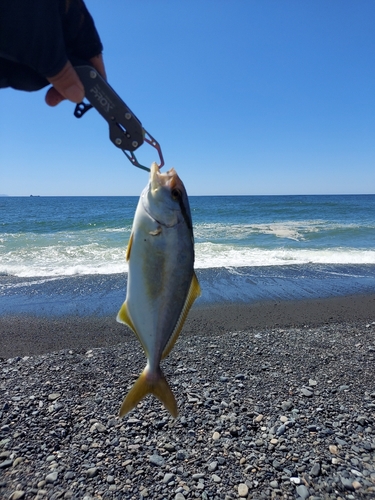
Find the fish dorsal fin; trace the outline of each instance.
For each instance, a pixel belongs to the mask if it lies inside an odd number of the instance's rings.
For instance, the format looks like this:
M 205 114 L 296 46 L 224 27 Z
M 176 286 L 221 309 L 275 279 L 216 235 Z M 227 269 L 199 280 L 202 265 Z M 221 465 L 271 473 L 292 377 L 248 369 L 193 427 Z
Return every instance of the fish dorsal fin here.
M 132 232 L 130 237 L 129 242 L 127 246 L 125 258 L 126 258 L 126 261 L 129 261 L 130 257 L 131 251 L 133 240 L 133 232 Z
M 126 325 L 134 332 L 142 346 L 147 357 L 148 357 L 148 353 L 140 335 L 138 333 L 133 323 L 129 314 L 126 302 L 126 300 L 121 307 L 117 315 L 116 320 L 120 323 L 122 323 Z
M 188 294 L 181 312 L 179 319 L 173 332 L 162 354 L 162 359 L 168 356 L 178 338 L 190 309 L 196 299 L 201 295 L 201 289 L 198 280 L 194 272 L 193 275 Z

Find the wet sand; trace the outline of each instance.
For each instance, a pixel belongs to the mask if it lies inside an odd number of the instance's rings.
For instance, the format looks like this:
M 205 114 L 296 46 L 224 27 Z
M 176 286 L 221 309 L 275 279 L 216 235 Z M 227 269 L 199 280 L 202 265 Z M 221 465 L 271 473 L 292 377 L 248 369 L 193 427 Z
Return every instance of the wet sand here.
M 321 325 L 333 323 L 363 322 L 370 323 L 375 321 L 375 294 L 305 300 L 259 302 L 250 304 L 239 303 L 231 304 L 217 304 L 194 307 L 190 313 L 181 335 L 208 335 L 256 329 L 265 329 L 307 326 L 315 327 Z M 5 359 L 18 356 L 38 355 L 63 349 L 86 350 L 92 348 L 113 346 L 127 341 L 132 334 L 128 328 L 117 323 L 114 317 L 87 317 L 69 316 L 46 318 L 26 315 L 0 317 L 0 358 Z

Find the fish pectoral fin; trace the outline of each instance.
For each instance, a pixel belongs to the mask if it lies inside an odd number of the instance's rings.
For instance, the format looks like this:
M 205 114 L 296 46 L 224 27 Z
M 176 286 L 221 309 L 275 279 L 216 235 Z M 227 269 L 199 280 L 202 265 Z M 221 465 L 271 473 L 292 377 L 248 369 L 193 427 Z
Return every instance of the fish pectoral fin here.
M 160 225 L 154 230 L 153 231 L 149 231 L 149 234 L 153 236 L 156 236 L 162 233 L 162 229 Z
M 176 418 L 178 414 L 177 403 L 173 394 L 160 368 L 155 376 L 150 377 L 147 366 L 129 392 L 123 402 L 119 414 L 120 418 L 124 416 L 129 412 L 148 394 L 152 394 L 158 398 L 173 417 Z
M 131 251 L 133 240 L 133 231 L 130 236 L 129 242 L 127 246 L 125 257 L 126 261 L 129 261 L 130 257 Z
M 117 322 L 122 323 L 126 325 L 131 328 L 136 335 L 137 335 L 136 330 L 130 317 L 128 311 L 126 302 L 124 302 L 119 311 L 116 318 Z
M 195 272 L 194 272 L 188 293 L 183 307 L 178 321 L 174 330 L 162 354 L 162 359 L 168 356 L 172 349 L 181 331 L 183 326 L 191 307 L 196 299 L 201 295 L 201 289 L 197 278 Z

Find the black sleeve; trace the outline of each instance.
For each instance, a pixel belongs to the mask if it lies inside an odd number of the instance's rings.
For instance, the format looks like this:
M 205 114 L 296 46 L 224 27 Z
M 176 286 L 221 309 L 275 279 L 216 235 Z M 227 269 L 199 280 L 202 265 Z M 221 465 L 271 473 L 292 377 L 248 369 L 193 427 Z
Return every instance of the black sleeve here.
M 86 60 L 101 53 L 103 47 L 91 16 L 82 0 L 0 0 L 0 87 L 12 87 L 24 90 L 37 90 L 48 84 L 46 78 L 56 75 L 64 66 L 68 59 L 77 59 Z

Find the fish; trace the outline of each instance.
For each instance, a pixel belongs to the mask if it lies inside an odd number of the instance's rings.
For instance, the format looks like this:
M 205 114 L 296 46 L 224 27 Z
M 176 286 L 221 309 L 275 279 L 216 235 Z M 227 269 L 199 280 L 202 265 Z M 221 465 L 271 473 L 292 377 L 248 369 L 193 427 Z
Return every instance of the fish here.
M 146 367 L 126 396 L 118 413 L 122 417 L 135 408 L 146 395 L 151 394 L 157 397 L 175 419 L 178 414 L 176 399 L 160 367 L 161 360 L 168 356 L 175 344 L 191 307 L 201 292 L 200 286 L 194 270 L 194 240 L 191 213 L 188 197 L 183 183 L 173 168 L 162 174 L 157 164 L 153 163 L 150 170 L 150 176 L 148 184 L 142 192 L 135 213 L 130 239 L 126 251 L 126 259 L 128 263 L 128 276 L 126 298 L 117 316 L 117 321 L 126 325 L 135 333 L 142 346 L 147 359 Z

